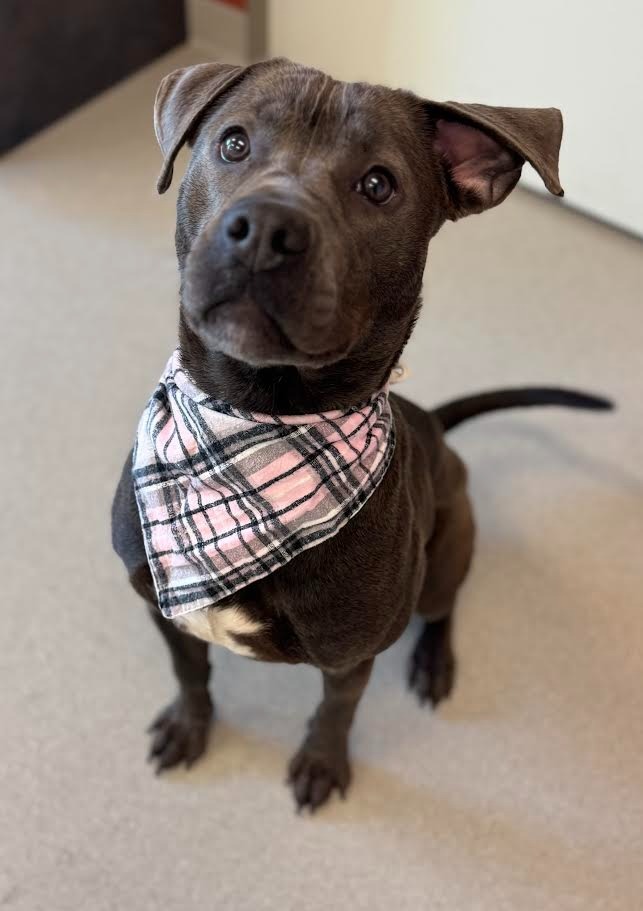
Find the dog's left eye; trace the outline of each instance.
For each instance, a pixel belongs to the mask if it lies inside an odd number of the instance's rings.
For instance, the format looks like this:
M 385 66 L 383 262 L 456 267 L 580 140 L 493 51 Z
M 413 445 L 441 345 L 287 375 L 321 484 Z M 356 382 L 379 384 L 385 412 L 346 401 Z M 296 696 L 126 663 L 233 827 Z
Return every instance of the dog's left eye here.
M 387 170 L 380 168 L 373 168 L 359 181 L 355 189 L 364 196 L 371 202 L 377 205 L 383 205 L 389 201 L 395 193 L 395 182 L 393 177 Z
M 227 162 L 238 162 L 248 157 L 250 150 L 250 142 L 247 133 L 241 129 L 235 129 L 226 135 L 220 145 L 220 154 L 222 159 Z

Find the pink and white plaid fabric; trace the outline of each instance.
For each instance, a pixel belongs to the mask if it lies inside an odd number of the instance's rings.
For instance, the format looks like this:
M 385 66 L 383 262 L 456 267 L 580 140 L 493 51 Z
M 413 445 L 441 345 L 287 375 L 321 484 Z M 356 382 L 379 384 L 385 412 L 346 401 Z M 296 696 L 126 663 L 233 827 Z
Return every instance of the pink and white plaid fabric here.
M 371 496 L 388 468 L 396 444 L 387 388 L 374 395 L 365 405 L 342 411 L 290 416 L 252 414 L 229 406 L 206 395 L 194 385 L 180 363 L 179 351 L 174 352 L 140 421 L 134 450 L 133 478 L 148 559 L 163 614 L 169 618 L 210 605 L 278 569 L 302 551 L 334 536 Z

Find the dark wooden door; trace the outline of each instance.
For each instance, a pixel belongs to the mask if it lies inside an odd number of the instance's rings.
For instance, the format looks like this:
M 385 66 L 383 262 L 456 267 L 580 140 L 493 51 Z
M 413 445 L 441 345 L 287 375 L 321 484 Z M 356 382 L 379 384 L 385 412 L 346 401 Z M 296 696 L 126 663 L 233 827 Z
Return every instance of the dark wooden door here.
M 0 0 L 0 152 L 5 151 L 179 43 L 185 39 L 184 0 Z

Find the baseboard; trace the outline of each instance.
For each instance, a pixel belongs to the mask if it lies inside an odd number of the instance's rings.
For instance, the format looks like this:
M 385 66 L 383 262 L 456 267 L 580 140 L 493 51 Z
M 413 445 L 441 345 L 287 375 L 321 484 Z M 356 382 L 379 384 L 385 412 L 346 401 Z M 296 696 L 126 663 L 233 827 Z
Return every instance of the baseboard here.
M 643 232 L 636 227 L 598 213 L 590 208 L 582 205 L 567 197 L 563 199 L 551 196 L 547 191 L 527 185 L 520 185 L 520 192 L 525 193 L 537 198 L 545 204 L 555 206 L 572 213 L 577 216 L 590 220 L 609 230 L 615 231 L 622 235 L 629 237 L 639 242 L 643 241 Z
M 226 61 L 242 63 L 247 59 L 249 30 L 247 13 L 239 9 L 216 0 L 186 0 L 187 32 L 188 41 L 194 46 L 202 50 L 207 57 L 218 58 L 225 57 Z

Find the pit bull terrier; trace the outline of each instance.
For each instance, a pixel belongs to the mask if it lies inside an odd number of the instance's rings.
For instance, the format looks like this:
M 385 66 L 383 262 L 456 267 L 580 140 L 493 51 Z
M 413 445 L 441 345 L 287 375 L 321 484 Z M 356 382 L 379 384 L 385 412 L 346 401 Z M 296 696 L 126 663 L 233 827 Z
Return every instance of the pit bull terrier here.
M 598 409 L 611 407 L 605 399 L 557 388 L 515 389 L 467 397 L 428 412 L 389 391 L 389 380 L 417 319 L 428 243 L 444 223 L 499 205 L 515 187 L 527 160 L 552 194 L 562 196 L 557 170 L 563 123 L 558 109 L 521 109 L 425 100 L 410 93 L 367 84 L 339 82 L 318 71 L 277 58 L 245 67 L 212 62 L 176 71 L 162 81 L 155 101 L 154 126 L 164 158 L 157 190 L 168 190 L 177 153 L 187 144 L 192 154 L 178 193 L 176 247 L 181 278 L 179 343 L 139 424 L 134 450 L 126 460 L 113 505 L 113 544 L 170 650 L 180 693 L 152 724 L 151 757 L 160 771 L 183 762 L 190 766 L 205 750 L 214 709 L 208 689 L 208 643 L 215 642 L 258 660 L 311 663 L 323 673 L 323 696 L 288 772 L 297 807 L 314 810 L 349 785 L 348 734 L 376 655 L 395 642 L 416 610 L 425 624 L 410 658 L 409 683 L 421 700 L 436 706 L 452 692 L 455 672 L 452 633 L 455 598 L 471 563 L 475 531 L 463 462 L 445 443 L 444 434 L 462 421 L 497 408 L 546 404 Z

